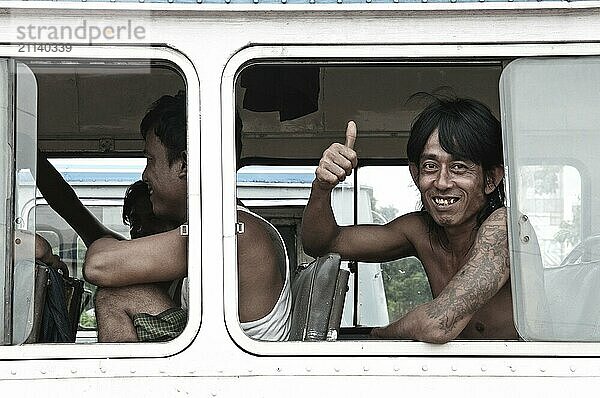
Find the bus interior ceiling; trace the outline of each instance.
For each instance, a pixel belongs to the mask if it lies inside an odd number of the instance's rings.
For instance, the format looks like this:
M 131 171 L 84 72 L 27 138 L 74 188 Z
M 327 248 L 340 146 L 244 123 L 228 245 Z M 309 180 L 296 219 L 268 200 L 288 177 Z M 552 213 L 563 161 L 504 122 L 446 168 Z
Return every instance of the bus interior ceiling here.
M 420 110 L 427 104 L 427 95 L 417 95 L 423 93 L 474 98 L 488 105 L 498 117 L 499 113 L 498 83 L 502 67 L 501 62 L 480 64 L 431 64 L 319 65 L 317 89 L 306 89 L 316 85 L 309 79 L 304 82 L 295 77 L 298 66 L 282 64 L 275 69 L 270 65 L 256 64 L 242 71 L 236 85 L 236 99 L 243 123 L 243 143 L 242 158 L 319 159 L 323 151 L 333 142 L 342 142 L 347 121 L 354 120 L 358 126 L 358 151 L 360 159 L 406 159 L 405 150 L 411 123 Z M 283 120 L 284 113 L 293 113 L 288 108 L 294 104 L 280 103 L 287 98 L 293 103 L 296 97 L 313 95 L 318 102 L 316 111 L 288 120 Z M 275 73 L 282 82 L 278 87 L 264 87 L 256 83 L 267 80 L 266 75 Z M 260 90 L 278 99 L 275 104 L 265 104 L 265 100 L 260 98 Z M 270 105 L 272 111 L 263 111 Z M 261 111 L 252 111 L 262 107 Z
M 317 159 L 331 142 L 342 139 L 347 120 L 355 120 L 358 124 L 360 158 L 405 159 L 405 145 L 412 120 L 428 100 L 423 96 L 414 96 L 418 93 L 449 95 L 474 98 L 485 103 L 498 115 L 499 111 L 498 83 L 502 65 L 500 61 L 484 63 L 394 64 L 353 65 L 335 64 L 316 65 L 317 75 L 301 74 L 290 82 L 287 76 L 295 74 L 295 64 L 277 64 L 278 78 L 273 78 L 273 65 L 254 64 L 241 71 L 236 83 L 237 108 L 243 122 L 243 158 Z M 74 157 L 97 156 L 139 156 L 143 147 L 138 124 L 151 103 L 163 95 L 185 89 L 185 81 L 172 67 L 163 65 L 117 65 L 71 64 L 63 65 L 29 62 L 28 66 L 36 76 L 38 88 L 38 147 L 52 156 L 65 155 Z M 301 116 L 287 119 L 280 116 L 300 97 L 313 95 L 316 108 Z M 257 105 L 253 98 L 264 100 L 264 96 L 274 96 L 276 104 L 256 111 Z M 270 87 L 262 87 L 264 81 L 269 81 Z
M 180 74 L 167 65 L 92 65 L 88 64 L 56 65 L 44 63 L 29 63 L 29 67 L 35 75 L 38 87 L 38 148 L 52 156 L 78 157 L 93 156 L 141 156 L 143 142 L 139 130 L 139 123 L 150 105 L 162 95 L 173 94 L 185 89 L 185 83 Z

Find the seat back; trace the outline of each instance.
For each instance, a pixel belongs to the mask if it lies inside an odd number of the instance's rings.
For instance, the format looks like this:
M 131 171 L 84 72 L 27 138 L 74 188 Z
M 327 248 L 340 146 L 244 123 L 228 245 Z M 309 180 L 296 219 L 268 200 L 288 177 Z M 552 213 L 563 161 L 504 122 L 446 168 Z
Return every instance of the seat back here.
M 292 324 L 290 335 L 290 340 L 301 341 L 336 340 L 339 330 L 349 275 L 349 271 L 340 269 L 341 260 L 339 254 L 332 253 L 315 260 L 307 266 L 297 269 L 292 288 L 293 301 Z

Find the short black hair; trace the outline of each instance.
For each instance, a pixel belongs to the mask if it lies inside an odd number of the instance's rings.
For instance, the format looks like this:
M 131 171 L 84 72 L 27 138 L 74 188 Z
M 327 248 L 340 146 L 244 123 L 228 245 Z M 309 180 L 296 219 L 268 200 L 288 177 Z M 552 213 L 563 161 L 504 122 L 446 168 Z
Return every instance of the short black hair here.
M 420 157 L 430 136 L 437 130 L 441 147 L 454 158 L 469 160 L 482 166 L 485 181 L 493 168 L 504 164 L 503 155 L 501 124 L 486 105 L 473 99 L 447 97 L 427 95 L 431 102 L 417 117 L 412 126 L 407 146 L 407 154 L 409 162 L 419 166 Z M 501 181 L 493 192 L 488 195 L 488 204 L 481 212 L 478 221 L 483 222 L 495 209 L 504 206 L 505 196 L 503 180 Z
M 187 149 L 186 105 L 186 97 L 184 91 L 179 91 L 175 96 L 165 95 L 160 98 L 152 104 L 140 124 L 140 131 L 145 141 L 148 132 L 154 133 L 161 142 L 167 149 L 167 158 L 170 165 L 179 157 L 181 153 Z

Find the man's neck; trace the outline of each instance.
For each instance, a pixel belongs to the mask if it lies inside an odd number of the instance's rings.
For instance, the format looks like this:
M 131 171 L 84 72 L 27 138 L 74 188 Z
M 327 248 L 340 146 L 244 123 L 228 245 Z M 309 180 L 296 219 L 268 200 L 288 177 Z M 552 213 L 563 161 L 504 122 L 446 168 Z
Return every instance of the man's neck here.
M 452 263 L 456 270 L 460 269 L 464 264 L 476 238 L 477 230 L 477 224 L 475 219 L 473 222 L 466 223 L 455 227 L 446 227 L 442 228 L 446 239 L 445 249 L 450 252 L 452 259 Z

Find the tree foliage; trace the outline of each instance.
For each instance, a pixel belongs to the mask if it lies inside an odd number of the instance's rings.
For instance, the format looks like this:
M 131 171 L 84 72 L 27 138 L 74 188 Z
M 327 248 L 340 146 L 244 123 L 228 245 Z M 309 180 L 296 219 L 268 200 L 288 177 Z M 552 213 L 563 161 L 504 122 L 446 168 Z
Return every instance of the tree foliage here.
M 386 294 L 388 306 L 388 314 L 391 322 L 401 317 L 409 311 L 419 305 L 432 300 L 432 296 L 428 280 L 420 261 L 414 257 L 409 257 L 382 264 L 383 282 Z

